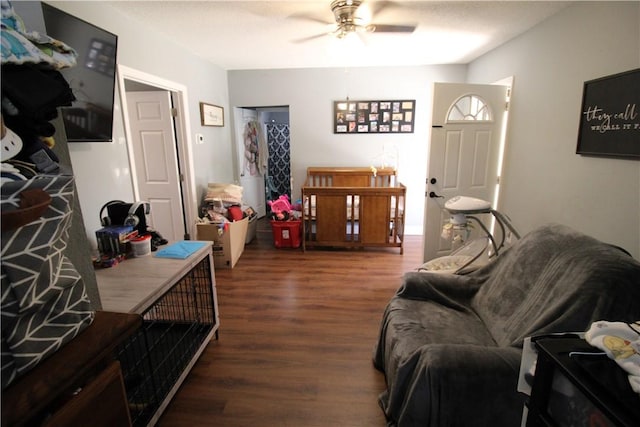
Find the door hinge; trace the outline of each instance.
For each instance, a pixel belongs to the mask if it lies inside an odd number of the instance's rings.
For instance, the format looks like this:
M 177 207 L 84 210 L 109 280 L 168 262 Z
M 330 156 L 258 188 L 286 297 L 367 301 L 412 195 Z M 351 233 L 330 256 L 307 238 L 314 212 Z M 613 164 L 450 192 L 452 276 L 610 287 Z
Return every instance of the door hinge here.
M 177 108 L 171 108 L 171 116 L 175 118 L 176 117 L 178 116 L 178 112 Z
M 184 182 L 185 181 L 184 176 L 185 175 L 181 173 L 180 172 L 179 177 L 180 182 Z
M 505 111 L 509 111 L 509 104 L 510 104 L 508 100 L 505 104 Z

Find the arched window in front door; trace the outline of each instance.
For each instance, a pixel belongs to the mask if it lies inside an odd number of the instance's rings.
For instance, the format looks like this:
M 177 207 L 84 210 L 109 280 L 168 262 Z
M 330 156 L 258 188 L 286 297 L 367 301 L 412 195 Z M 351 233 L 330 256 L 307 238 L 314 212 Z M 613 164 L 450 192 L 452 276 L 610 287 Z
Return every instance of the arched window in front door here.
M 493 121 L 493 116 L 489 105 L 481 98 L 475 95 L 465 95 L 457 100 L 450 108 L 447 117 L 447 122 L 478 121 L 484 121 L 488 122 Z

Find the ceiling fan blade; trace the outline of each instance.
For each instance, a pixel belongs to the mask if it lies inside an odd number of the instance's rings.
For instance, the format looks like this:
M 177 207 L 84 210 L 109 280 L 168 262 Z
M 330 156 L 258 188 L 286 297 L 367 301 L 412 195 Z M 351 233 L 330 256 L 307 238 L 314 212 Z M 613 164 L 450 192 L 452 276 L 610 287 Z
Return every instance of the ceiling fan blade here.
M 334 22 L 315 16 L 307 14 L 297 13 L 296 14 L 290 15 L 287 17 L 290 19 L 294 19 L 307 21 L 319 23 L 326 25 L 330 25 L 334 23 Z
M 325 32 L 323 33 L 322 33 L 297 39 L 292 40 L 292 44 L 293 43 L 297 44 L 307 42 L 316 39 L 320 38 L 325 37 L 329 34 Z
M 358 36 L 363 47 L 367 47 L 369 45 L 368 40 L 364 35 L 364 33 L 360 32 L 356 32 L 356 33 Z
M 411 33 L 415 31 L 416 27 L 415 25 L 394 25 L 376 24 L 372 24 L 375 28 L 373 32 L 380 33 Z
M 395 2 L 383 0 L 379 1 L 371 2 L 369 2 L 367 4 L 371 12 L 371 15 L 374 17 L 383 10 L 395 4 Z

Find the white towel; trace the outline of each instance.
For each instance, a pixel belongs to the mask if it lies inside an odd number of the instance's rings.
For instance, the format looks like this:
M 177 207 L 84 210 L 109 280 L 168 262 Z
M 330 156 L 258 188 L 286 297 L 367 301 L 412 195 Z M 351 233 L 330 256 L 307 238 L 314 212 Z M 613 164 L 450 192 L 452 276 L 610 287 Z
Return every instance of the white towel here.
M 597 321 L 593 323 L 585 334 L 585 339 L 589 344 L 602 350 L 621 367 L 629 374 L 629 381 L 633 390 L 640 395 L 640 320 L 630 324 L 622 322 Z

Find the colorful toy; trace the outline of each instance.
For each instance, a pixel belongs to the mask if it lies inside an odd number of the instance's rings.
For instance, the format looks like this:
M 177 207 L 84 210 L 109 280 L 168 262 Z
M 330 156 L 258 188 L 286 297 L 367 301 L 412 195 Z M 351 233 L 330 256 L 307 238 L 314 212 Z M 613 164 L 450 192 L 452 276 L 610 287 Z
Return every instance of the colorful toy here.
M 277 200 L 267 202 L 270 206 L 273 217 L 277 220 L 285 220 L 289 218 L 289 213 L 291 210 L 291 206 L 289 201 L 289 197 L 285 194 L 280 196 Z

